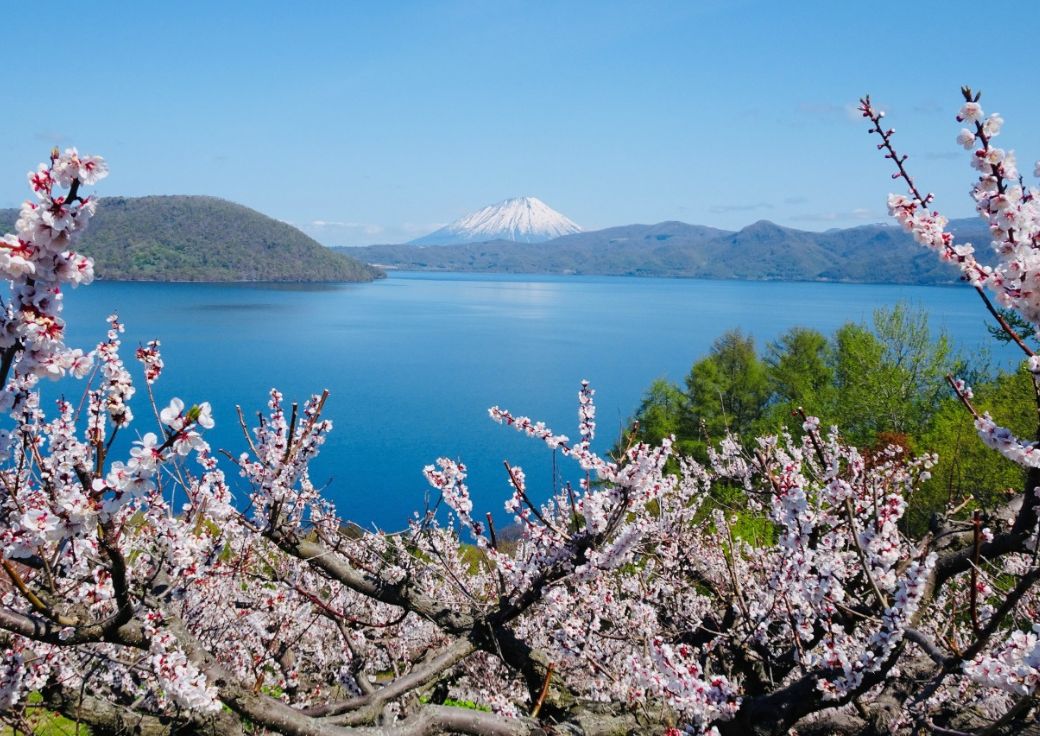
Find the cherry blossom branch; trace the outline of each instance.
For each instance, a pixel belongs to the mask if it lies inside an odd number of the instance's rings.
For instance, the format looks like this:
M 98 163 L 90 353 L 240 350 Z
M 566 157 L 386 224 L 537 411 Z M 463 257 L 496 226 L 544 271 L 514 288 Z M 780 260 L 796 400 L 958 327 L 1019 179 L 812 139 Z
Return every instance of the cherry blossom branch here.
M 524 503 L 539 522 L 545 527 L 553 531 L 556 535 L 562 539 L 568 539 L 569 536 L 558 529 L 545 518 L 537 507 L 530 499 L 523 485 L 519 480 L 514 470 L 507 460 L 503 463 L 512 484 L 518 496 Z
M 372 721 L 380 714 L 387 703 L 407 693 L 431 683 L 442 677 L 446 671 L 473 653 L 477 648 L 470 640 L 458 639 L 418 667 L 372 693 L 318 709 L 312 709 L 309 714 L 329 718 L 338 725 L 356 725 Z M 340 715 L 349 711 L 355 711 L 347 717 Z
M 532 718 L 537 718 L 541 709 L 544 704 L 549 692 L 549 689 L 554 670 L 554 666 L 551 662 L 546 671 L 544 682 L 532 709 L 530 714 Z
M 871 565 L 860 541 L 858 532 L 855 523 L 855 513 L 851 498 L 846 498 L 844 506 L 846 516 L 849 526 L 849 533 L 860 560 L 863 572 L 879 605 L 883 608 L 887 608 L 889 604 L 887 599 L 878 586 L 871 572 Z
M 1007 335 L 1030 358 L 1035 354 L 995 308 L 981 285 L 990 279 L 990 274 L 984 269 L 968 254 L 959 252 L 953 245 L 953 234 L 942 231 L 932 242 L 937 242 L 945 258 L 959 264 L 963 270 L 970 270 L 972 274 L 973 287 L 988 311 Z M 885 158 L 891 159 L 897 165 L 897 171 L 892 174 L 892 179 L 903 179 L 914 199 L 915 206 L 925 210 L 935 197 L 931 193 L 922 195 L 904 165 L 908 157 L 898 153 L 892 144 L 894 129 L 884 129 L 880 123 L 885 114 L 872 106 L 869 94 L 860 100 L 860 112 L 873 124 L 870 133 L 876 133 L 881 139 L 877 149 L 886 151 Z

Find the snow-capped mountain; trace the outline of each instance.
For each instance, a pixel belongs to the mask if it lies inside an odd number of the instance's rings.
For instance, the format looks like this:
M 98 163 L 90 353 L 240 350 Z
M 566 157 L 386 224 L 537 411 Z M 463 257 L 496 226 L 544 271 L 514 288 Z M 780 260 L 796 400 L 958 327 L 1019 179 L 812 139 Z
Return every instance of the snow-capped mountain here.
M 581 227 L 537 198 L 533 197 L 519 197 L 500 202 L 463 217 L 432 233 L 410 242 L 419 245 L 441 245 L 498 240 L 509 240 L 521 242 L 541 242 L 582 231 Z

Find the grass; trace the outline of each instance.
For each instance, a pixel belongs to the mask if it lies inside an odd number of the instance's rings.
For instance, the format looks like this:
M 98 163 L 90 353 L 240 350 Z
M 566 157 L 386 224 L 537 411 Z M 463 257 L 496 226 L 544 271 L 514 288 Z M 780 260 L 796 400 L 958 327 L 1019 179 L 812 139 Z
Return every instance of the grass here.
M 26 708 L 26 719 L 30 728 L 28 732 L 21 729 L 16 729 L 10 726 L 0 726 L 0 736 L 21 736 L 28 733 L 37 736 L 89 736 L 90 732 L 88 728 L 49 710 L 39 707 L 42 697 L 37 693 L 32 693 L 28 699 L 29 707 Z

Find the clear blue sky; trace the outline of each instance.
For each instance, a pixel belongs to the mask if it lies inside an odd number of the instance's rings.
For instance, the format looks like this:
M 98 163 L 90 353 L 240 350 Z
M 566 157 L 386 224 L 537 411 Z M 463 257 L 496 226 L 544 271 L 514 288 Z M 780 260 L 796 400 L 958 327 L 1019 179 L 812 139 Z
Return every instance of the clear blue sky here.
M 222 196 L 300 226 L 328 244 L 396 242 L 415 237 L 480 206 L 512 196 L 536 195 L 587 228 L 675 219 L 735 229 L 761 218 L 816 230 L 882 220 L 889 171 L 850 108 L 867 90 L 887 108 L 918 179 L 952 215 L 967 215 L 970 169 L 955 142 L 959 84 L 983 88 L 985 109 L 1002 112 L 1007 122 L 1002 143 L 1019 150 L 1023 171 L 1040 155 L 1040 102 L 1033 78 L 1040 3 L 1017 3 L 983 16 L 980 2 L 888 3 L 832 2 L 441 2 L 282 2 L 89 3 L 80 5 L 13 2 L 4 12 L 6 108 L 0 119 L 0 206 L 13 206 L 26 197 L 23 175 L 56 143 L 106 155 L 113 171 L 100 189 L 102 195 L 189 193 Z M 1002 58 L 1017 60 L 1022 72 L 998 70 Z

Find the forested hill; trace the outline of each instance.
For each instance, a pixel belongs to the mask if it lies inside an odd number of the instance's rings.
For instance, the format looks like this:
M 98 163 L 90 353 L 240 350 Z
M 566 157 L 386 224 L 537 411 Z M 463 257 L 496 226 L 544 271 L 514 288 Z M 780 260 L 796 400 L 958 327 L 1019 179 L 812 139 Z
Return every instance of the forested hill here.
M 540 243 L 499 241 L 442 246 L 386 245 L 334 249 L 370 263 L 390 268 L 415 270 L 651 276 L 757 280 L 795 280 L 921 284 L 951 283 L 958 280 L 958 271 L 938 259 L 897 226 L 873 225 L 817 232 L 782 227 L 768 221 L 759 221 L 736 232 L 677 222 L 666 222 L 653 225 L 631 225 L 575 234 Z M 990 257 L 989 236 L 981 219 L 964 219 L 950 222 L 959 243 L 967 239 L 975 244 L 981 261 Z
M 326 248 L 292 226 L 235 203 L 208 196 L 149 196 L 137 198 L 110 197 L 101 199 L 96 215 L 80 241 L 80 250 L 94 258 L 97 277 L 113 280 L 195 281 L 369 281 L 384 275 L 380 270 Z M 0 232 L 11 232 L 17 217 L 17 209 L 0 210 Z

